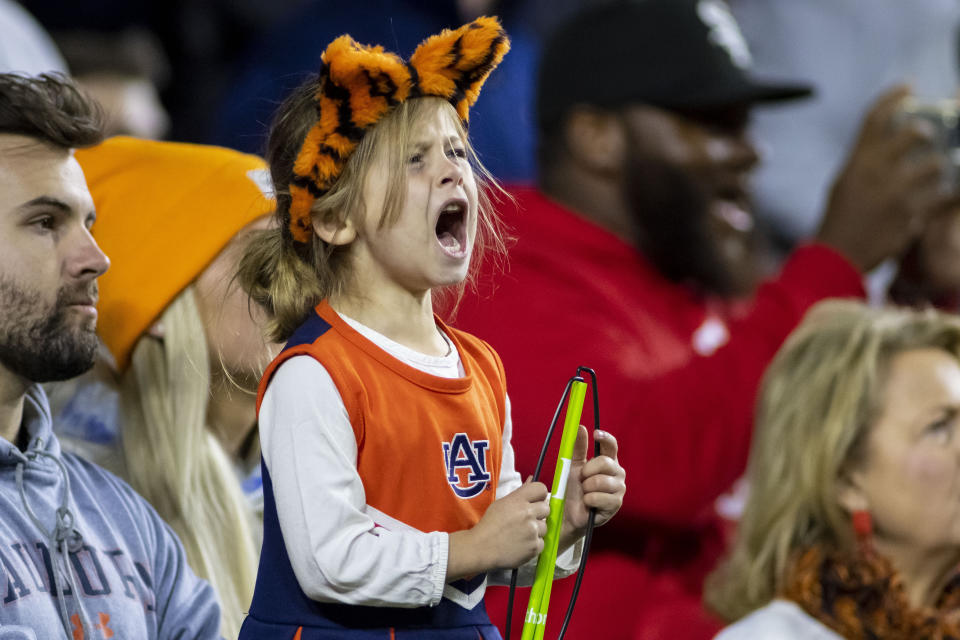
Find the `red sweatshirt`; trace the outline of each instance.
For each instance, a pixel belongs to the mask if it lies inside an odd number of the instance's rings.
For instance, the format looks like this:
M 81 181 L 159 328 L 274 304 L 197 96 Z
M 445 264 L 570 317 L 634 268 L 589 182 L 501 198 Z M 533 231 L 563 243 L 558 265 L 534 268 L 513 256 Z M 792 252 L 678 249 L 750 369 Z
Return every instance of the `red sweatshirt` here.
M 487 267 L 478 279 L 478 291 L 465 296 L 453 324 L 490 342 L 504 361 L 512 407 L 518 470 L 530 474 L 565 382 L 581 364 L 595 369 L 599 379 L 601 426 L 617 436 L 628 488 L 622 510 L 610 523 L 597 531 L 569 638 L 706 640 L 721 627 L 701 609 L 701 584 L 723 550 L 722 524 L 714 503 L 745 470 L 755 395 L 763 369 L 810 305 L 827 297 L 863 297 L 862 277 L 841 255 L 824 246 L 801 247 L 790 257 L 779 276 L 761 286 L 754 300 L 735 315 L 662 277 L 633 246 L 530 189 L 516 189 L 517 209 L 506 207 L 505 220 L 516 236 L 504 273 Z M 571 578 L 554 585 L 548 638 L 557 634 L 573 582 Z M 491 589 L 486 597 L 492 621 L 502 626 L 505 615 L 505 589 Z M 549 455 L 542 480 L 549 484 L 556 453 Z M 527 593 L 519 590 L 516 611 L 524 611 Z M 584 423 L 590 425 L 590 410 L 585 408 Z

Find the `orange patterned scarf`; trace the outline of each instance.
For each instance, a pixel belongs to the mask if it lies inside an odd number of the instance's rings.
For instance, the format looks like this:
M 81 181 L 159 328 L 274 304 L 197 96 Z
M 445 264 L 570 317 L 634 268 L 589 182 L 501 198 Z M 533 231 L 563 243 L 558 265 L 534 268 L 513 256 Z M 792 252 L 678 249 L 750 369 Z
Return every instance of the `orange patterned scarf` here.
M 950 581 L 934 608 L 915 608 L 910 605 L 901 579 L 888 560 L 877 554 L 857 554 L 854 558 L 819 547 L 813 547 L 799 554 L 788 573 L 787 587 L 779 596 L 796 603 L 807 613 L 848 640 L 960 640 L 960 573 Z

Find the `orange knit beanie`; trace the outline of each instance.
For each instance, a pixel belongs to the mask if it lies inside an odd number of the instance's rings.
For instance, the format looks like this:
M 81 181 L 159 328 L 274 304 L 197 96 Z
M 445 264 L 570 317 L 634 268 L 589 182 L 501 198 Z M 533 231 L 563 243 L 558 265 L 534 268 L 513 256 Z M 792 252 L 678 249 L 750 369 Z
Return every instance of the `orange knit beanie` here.
M 202 272 L 240 229 L 255 219 L 274 211 L 267 167 L 260 158 L 224 148 L 116 137 L 92 148 L 76 151 L 76 157 L 83 169 L 98 213 L 92 234 L 111 261 L 110 269 L 100 278 L 99 333 L 122 372 L 127 366 L 135 343 L 176 296 Z

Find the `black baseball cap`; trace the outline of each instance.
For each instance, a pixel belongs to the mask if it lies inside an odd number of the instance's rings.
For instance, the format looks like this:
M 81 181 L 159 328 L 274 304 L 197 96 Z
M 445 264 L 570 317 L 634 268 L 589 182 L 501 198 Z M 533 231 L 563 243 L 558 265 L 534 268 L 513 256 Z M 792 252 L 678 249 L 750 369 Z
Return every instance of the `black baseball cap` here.
M 572 105 L 585 104 L 609 108 L 634 103 L 642 103 L 673 110 L 701 110 L 792 99 L 809 96 L 813 88 L 801 83 L 760 80 L 750 73 L 750 55 L 740 30 L 723 0 L 613 0 L 580 11 L 562 24 L 547 41 L 541 58 L 537 101 L 538 119 L 542 130 L 558 125 Z

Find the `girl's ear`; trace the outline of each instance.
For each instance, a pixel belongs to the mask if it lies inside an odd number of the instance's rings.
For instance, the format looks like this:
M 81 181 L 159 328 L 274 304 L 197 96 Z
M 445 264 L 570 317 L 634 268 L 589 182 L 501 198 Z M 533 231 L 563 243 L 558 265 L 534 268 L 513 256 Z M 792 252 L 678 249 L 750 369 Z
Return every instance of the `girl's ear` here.
M 328 215 L 323 218 L 316 216 L 312 216 L 311 222 L 315 234 L 328 244 L 335 246 L 344 246 L 353 242 L 357 236 L 357 231 L 355 226 L 349 218 L 342 221 L 337 219 L 332 215 Z

